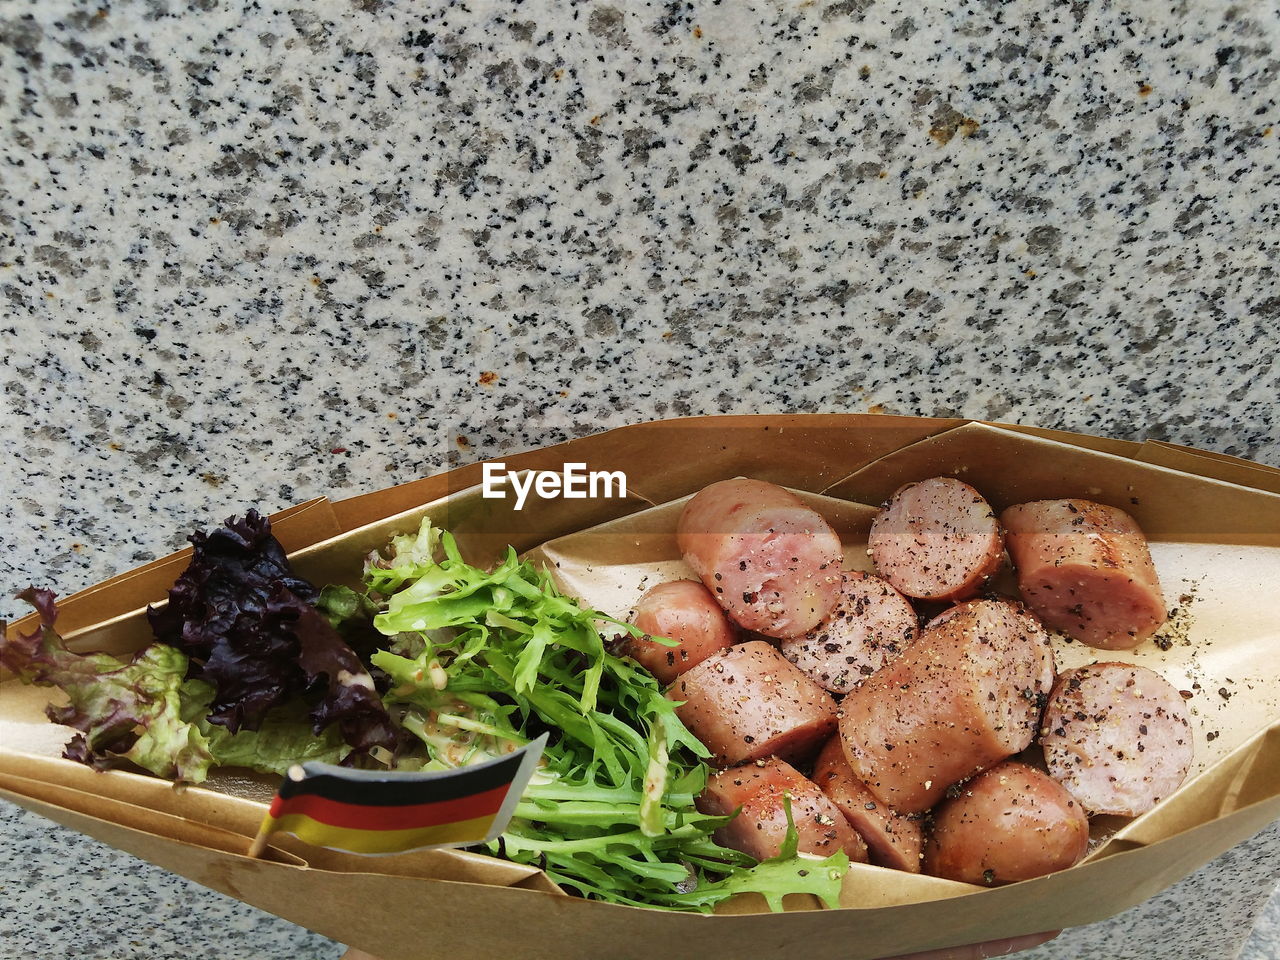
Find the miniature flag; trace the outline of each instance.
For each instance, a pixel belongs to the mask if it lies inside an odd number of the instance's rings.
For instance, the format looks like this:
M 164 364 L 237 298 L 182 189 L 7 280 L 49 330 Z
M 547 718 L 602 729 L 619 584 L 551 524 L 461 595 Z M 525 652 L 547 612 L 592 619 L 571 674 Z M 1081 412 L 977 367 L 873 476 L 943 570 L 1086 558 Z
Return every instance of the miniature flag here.
M 426 847 L 446 848 L 479 844 L 496 838 L 506 827 L 548 741 L 547 734 L 505 757 L 475 765 L 437 772 L 387 772 L 356 770 L 315 762 L 292 767 L 281 784 L 248 855 L 260 856 L 271 833 L 290 832 L 309 844 L 364 854 L 390 854 Z

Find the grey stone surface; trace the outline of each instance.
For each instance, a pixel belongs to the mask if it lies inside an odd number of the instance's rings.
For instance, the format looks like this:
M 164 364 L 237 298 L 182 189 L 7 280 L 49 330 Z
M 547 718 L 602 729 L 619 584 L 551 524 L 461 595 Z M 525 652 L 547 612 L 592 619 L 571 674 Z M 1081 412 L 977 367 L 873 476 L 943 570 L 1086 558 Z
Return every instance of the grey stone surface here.
M 1240 960 L 1277 960 L 1280 956 L 1280 889 L 1272 897 L 1264 909 L 1259 915 L 1250 936 L 1240 954 Z
M 6 960 L 242 960 L 336 960 L 345 949 L 323 937 L 203 887 L 0 800 L 0 956 Z
M 994 418 L 1131 438 L 1154 437 L 1279 464 L 1280 294 L 1275 281 L 1280 12 L 1271 4 L 777 2 L 732 4 L 240 2 L 11 0 L 0 6 L 0 492 L 0 588 L 43 582 L 66 594 L 173 549 L 192 530 L 254 505 L 268 512 L 316 495 L 349 496 L 467 462 L 639 420 L 692 414 L 846 410 Z M 8 811 L 0 837 L 5 901 L 29 905 L 0 917 L 0 957 L 334 956 L 312 936 Z M 1275 883 L 1275 828 L 1139 910 L 1041 949 L 1040 956 L 1214 958 L 1233 954 Z M 1260 924 L 1248 950 L 1275 955 L 1275 919 Z M 83 885 L 71 876 L 113 863 Z

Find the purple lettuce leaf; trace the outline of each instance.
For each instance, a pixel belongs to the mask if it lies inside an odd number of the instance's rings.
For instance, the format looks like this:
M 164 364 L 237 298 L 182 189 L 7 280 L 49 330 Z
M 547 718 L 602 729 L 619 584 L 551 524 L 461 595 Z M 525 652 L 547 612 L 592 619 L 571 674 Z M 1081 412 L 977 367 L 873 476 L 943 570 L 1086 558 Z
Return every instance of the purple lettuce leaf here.
M 312 703 L 311 718 L 317 732 L 336 722 L 345 740 L 361 752 L 375 745 L 391 746 L 395 739 L 394 727 L 357 655 L 314 606 L 320 595 L 316 587 L 293 574 L 282 547 L 271 533 L 269 521 L 251 509 L 243 520 L 229 519 L 224 527 L 207 534 L 196 532 L 190 539 L 195 550 L 190 565 L 172 588 L 167 608 L 147 611 L 156 637 L 187 654 L 192 661 L 189 676 L 211 683 L 214 689 L 208 721 L 232 732 L 259 729 L 268 711 L 302 695 Z
M 198 530 L 189 538 L 195 550 L 191 562 L 170 591 L 168 607 L 148 610 L 148 615 L 156 638 L 185 652 L 192 660 L 191 676 L 207 680 L 216 687 L 209 720 L 234 732 L 242 727 L 258 730 L 268 709 L 304 692 L 306 680 L 296 666 L 299 645 L 293 633 L 266 618 L 267 599 L 274 583 L 280 580 L 304 600 L 315 600 L 319 593 L 307 582 L 293 577 L 282 546 L 271 533 L 269 521 L 251 509 L 242 520 L 228 518 L 225 526 L 207 534 Z
M 397 738 L 397 729 L 391 722 L 368 670 L 330 621 L 312 605 L 304 601 L 280 583 L 270 598 L 269 615 L 278 618 L 292 630 L 298 639 L 300 649 L 297 662 L 311 687 L 324 689 L 324 693 L 311 710 L 310 716 L 316 733 L 336 722 L 345 741 L 361 752 L 375 746 L 393 747 Z

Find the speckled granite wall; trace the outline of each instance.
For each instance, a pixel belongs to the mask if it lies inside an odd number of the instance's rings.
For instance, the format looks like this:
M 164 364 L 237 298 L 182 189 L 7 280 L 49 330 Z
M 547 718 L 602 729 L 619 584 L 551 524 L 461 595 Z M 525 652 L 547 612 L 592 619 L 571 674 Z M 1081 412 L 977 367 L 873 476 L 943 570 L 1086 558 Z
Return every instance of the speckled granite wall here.
M 721 412 L 860 410 L 989 417 L 1127 437 L 1156 437 L 1279 463 L 1280 293 L 1276 285 L 1280 15 L 1274 5 L 947 2 L 585 3 L 231 2 L 8 0 L 0 8 L 0 373 L 5 416 L 0 422 L 0 582 L 6 592 L 33 579 L 69 592 L 174 548 L 187 530 L 255 504 L 269 511 L 315 495 L 350 496 L 465 461 L 654 417 Z M 125 862 L 24 815 L 6 814 L 0 891 L 30 906 L 0 918 L 0 956 L 185 957 L 325 955 L 316 941 L 150 871 L 75 865 Z M 1107 926 L 1074 933 L 1031 957 L 1228 957 L 1275 881 L 1275 829 L 1151 904 Z M 193 899 L 201 923 L 179 921 L 174 905 Z

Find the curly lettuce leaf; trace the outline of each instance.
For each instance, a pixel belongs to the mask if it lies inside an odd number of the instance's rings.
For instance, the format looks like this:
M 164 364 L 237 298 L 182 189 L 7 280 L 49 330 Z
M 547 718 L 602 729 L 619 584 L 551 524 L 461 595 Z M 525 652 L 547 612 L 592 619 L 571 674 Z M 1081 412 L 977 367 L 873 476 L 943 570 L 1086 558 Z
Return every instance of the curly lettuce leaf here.
M 190 563 L 169 592 L 169 602 L 164 608 L 147 610 L 156 640 L 178 648 L 192 659 L 191 676 L 208 681 L 216 689 L 209 720 L 234 732 L 242 727 L 255 728 L 269 709 L 304 691 L 306 682 L 296 664 L 298 642 L 289 627 L 267 613 L 268 598 L 274 584 L 282 584 L 304 600 L 313 602 L 319 595 L 313 586 L 292 576 L 283 548 L 271 533 L 269 521 L 251 509 L 242 520 L 230 517 L 224 526 L 209 533 L 197 531 L 188 538 L 195 549 Z
M 352 752 L 351 746 L 344 742 L 337 728 L 331 726 L 318 735 L 312 730 L 305 705 L 298 700 L 269 712 L 260 728 L 254 731 L 242 730 L 232 735 L 225 727 L 211 725 L 202 714 L 195 721 L 209 741 L 209 748 L 216 766 L 234 766 L 283 775 L 295 764 L 312 761 L 339 764 Z M 206 703 L 213 689 L 200 681 L 188 680 L 183 689 L 203 687 Z M 192 689 L 189 702 L 199 706 L 200 692 Z
M 187 656 L 169 645 L 153 644 L 126 662 L 103 653 L 80 655 L 69 650 L 55 628 L 57 611 L 53 592 L 29 588 L 18 596 L 35 607 L 42 623 L 37 631 L 8 640 L 0 636 L 0 662 L 26 683 L 62 688 L 69 700 L 68 705 L 47 707 L 49 719 L 80 731 L 67 746 L 64 756 L 102 768 L 129 762 L 166 778 L 195 782 L 203 782 L 213 761 L 208 738 L 190 718 L 191 708 L 183 699 L 183 685 L 188 666 Z
M 348 646 L 357 654 L 361 661 L 367 663 L 371 655 L 384 644 L 385 638 L 372 626 L 372 618 L 377 612 L 377 606 L 365 595 L 349 587 L 340 585 L 327 585 L 321 591 L 315 607 L 340 634 Z
M 832 902 L 832 877 L 848 868 L 843 854 L 825 861 L 795 856 L 794 841 L 787 856 L 758 865 L 747 855 L 719 846 L 711 834 L 729 819 L 700 813 L 693 802 L 707 782 L 706 749 L 682 724 L 656 679 L 640 666 L 607 652 L 599 627 L 602 622 L 631 633 L 635 629 L 561 595 L 547 574 L 511 551 L 489 572 L 465 563 L 451 535 L 424 522 L 418 534 L 394 539 L 390 556 L 371 558 L 365 573 L 371 596 L 385 598 L 374 623 L 396 649 L 376 652 L 371 661 L 391 678 L 386 700 L 404 712 L 403 725 L 421 739 L 436 766 L 456 766 L 501 753 L 546 729 L 553 731 L 540 770 L 518 804 L 511 824 L 490 850 L 513 861 L 540 866 L 556 882 L 585 896 L 625 904 L 707 911 L 737 892 L 758 891 L 778 910 L 786 892 L 815 892 Z
M 194 550 L 191 562 L 170 591 L 167 607 L 147 610 L 156 639 L 179 649 L 190 658 L 189 676 L 210 683 L 215 690 L 207 720 L 232 732 L 258 730 L 270 710 L 306 694 L 317 695 L 311 717 L 316 733 L 336 723 L 345 740 L 359 751 L 395 745 L 394 729 L 369 676 L 358 657 L 328 619 L 313 609 L 321 593 L 310 583 L 293 575 L 282 546 L 271 533 L 269 521 L 251 509 L 242 520 L 232 518 L 211 533 L 197 532 L 190 537 Z
M 42 624 L 34 633 L 6 640 L 0 630 L 0 663 L 26 683 L 62 689 L 70 703 L 46 708 L 50 720 L 78 730 L 63 756 L 101 769 L 133 765 L 170 780 L 202 783 L 213 766 L 231 765 L 282 774 L 291 764 L 313 760 L 338 763 L 351 751 L 334 727 L 316 736 L 301 700 L 268 712 L 259 730 L 234 733 L 210 723 L 207 714 L 216 690 L 206 680 L 186 679 L 188 657 L 169 645 L 154 643 L 127 660 L 102 653 L 77 654 L 69 650 L 56 629 L 57 606 L 52 591 L 30 588 L 18 596 L 35 606 Z
M 277 581 L 268 600 L 268 614 L 289 624 L 298 641 L 299 650 L 296 661 L 309 687 L 320 687 L 324 692 L 310 713 L 313 731 L 317 734 L 335 724 L 343 739 L 361 753 L 375 746 L 391 747 L 397 742 L 397 732 L 364 665 L 325 616 Z
M 798 835 L 792 814 L 790 795 L 784 794 L 783 801 L 787 824 L 786 832 L 778 854 L 757 864 L 750 869 L 735 871 L 721 880 L 703 884 L 690 890 L 671 895 L 666 900 L 666 906 L 708 910 L 729 897 L 747 893 L 762 895 L 773 912 L 784 910 L 783 900 L 787 894 L 803 893 L 815 896 L 828 908 L 839 908 L 843 879 L 851 863 L 843 849 L 824 859 L 815 856 L 798 854 Z

